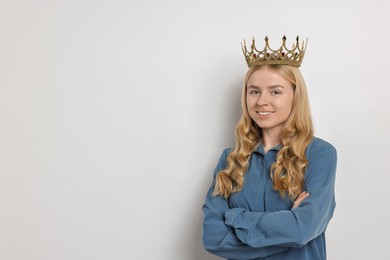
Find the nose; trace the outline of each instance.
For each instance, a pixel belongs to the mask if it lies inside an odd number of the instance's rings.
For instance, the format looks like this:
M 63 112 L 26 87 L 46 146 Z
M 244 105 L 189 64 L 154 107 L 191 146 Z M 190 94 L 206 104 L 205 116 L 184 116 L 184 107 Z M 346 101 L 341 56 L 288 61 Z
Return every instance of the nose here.
M 257 104 L 259 106 L 263 106 L 268 105 L 268 98 L 266 94 L 267 93 L 263 93 L 259 95 L 257 101 L 256 105 Z

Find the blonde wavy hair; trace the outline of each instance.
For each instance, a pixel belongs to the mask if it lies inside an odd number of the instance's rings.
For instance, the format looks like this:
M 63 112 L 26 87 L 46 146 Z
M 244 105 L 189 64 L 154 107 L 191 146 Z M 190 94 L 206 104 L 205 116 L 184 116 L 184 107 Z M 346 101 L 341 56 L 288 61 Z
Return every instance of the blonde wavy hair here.
M 227 199 L 232 193 L 240 191 L 244 184 L 244 175 L 248 168 L 250 157 L 252 153 L 261 142 L 261 129 L 251 118 L 248 112 L 246 102 L 247 82 L 252 73 L 256 71 L 264 68 L 277 73 L 292 83 L 294 88 L 294 95 L 291 114 L 283 126 L 281 133 L 281 148 L 278 153 L 274 164 L 272 165 L 270 174 L 273 181 L 273 186 L 274 190 L 278 191 L 283 198 L 287 195 L 292 199 L 296 199 L 303 190 L 304 186 L 304 176 L 308 161 L 305 154 L 306 149 L 313 137 L 313 128 L 309 105 L 307 90 L 303 77 L 298 68 L 285 65 L 263 65 L 251 67 L 246 74 L 242 90 L 241 104 L 243 113 L 236 127 L 236 132 L 235 136 L 236 142 L 235 148 L 229 154 L 227 160 L 227 167 L 219 172 L 216 177 L 216 184 L 213 193 L 214 196 L 220 195 Z

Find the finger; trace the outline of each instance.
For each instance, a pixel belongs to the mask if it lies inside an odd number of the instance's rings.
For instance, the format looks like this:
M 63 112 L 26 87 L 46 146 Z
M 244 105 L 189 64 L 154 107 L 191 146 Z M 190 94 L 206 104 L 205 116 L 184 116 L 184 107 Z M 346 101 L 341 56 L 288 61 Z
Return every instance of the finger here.
M 304 191 L 304 192 L 301 193 L 295 201 L 293 205 L 293 208 L 295 208 L 299 206 L 302 201 L 308 197 L 309 197 L 310 194 L 309 193 Z
M 303 192 L 299 198 L 299 203 L 300 203 L 308 197 L 309 197 L 309 193 L 305 192 L 304 193 Z
M 308 197 L 309 195 L 309 193 L 307 192 L 303 192 L 302 194 L 301 192 L 300 199 L 304 199 Z
M 302 192 L 297 198 L 296 201 L 300 201 L 306 197 L 307 197 L 307 193 L 306 192 Z

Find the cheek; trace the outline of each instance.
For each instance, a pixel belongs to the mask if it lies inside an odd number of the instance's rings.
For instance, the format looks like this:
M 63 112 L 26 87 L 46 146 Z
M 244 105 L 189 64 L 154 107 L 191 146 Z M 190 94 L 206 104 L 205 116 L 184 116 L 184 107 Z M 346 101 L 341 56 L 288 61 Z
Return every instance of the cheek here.
M 290 113 L 292 111 L 294 96 L 294 92 L 290 93 L 289 94 L 285 101 L 286 107 L 286 111 L 287 109 Z
M 253 119 L 254 111 L 255 108 L 254 108 L 256 105 L 253 101 L 252 99 L 247 97 L 246 100 L 246 110 L 250 117 Z
M 285 99 L 278 104 L 278 108 L 280 113 L 283 114 L 283 117 L 289 117 L 290 113 L 291 115 L 292 107 L 292 100 L 290 99 Z
M 293 99 L 289 100 L 287 108 L 286 108 L 289 114 L 292 112 L 293 104 L 293 100 L 291 100 Z
M 248 110 L 252 105 L 252 104 L 251 100 L 249 96 L 246 96 L 246 106 Z

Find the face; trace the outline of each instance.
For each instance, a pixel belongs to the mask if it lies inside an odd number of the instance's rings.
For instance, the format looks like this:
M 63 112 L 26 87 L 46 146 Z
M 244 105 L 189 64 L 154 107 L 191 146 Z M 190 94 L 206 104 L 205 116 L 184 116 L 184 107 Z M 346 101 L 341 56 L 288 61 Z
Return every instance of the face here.
M 268 68 L 263 68 L 252 73 L 247 82 L 247 90 L 246 95 L 247 109 L 250 116 L 262 130 L 263 134 L 266 132 L 280 135 L 283 124 L 284 124 L 290 115 L 292 108 L 294 93 L 293 85 L 286 79 L 277 73 L 267 69 Z

